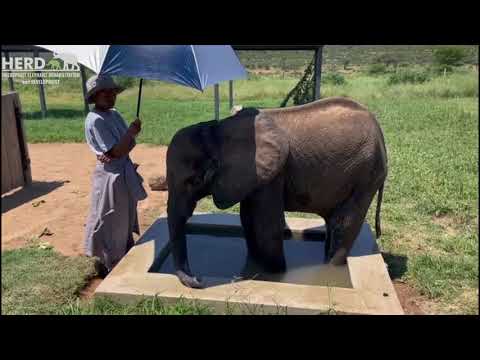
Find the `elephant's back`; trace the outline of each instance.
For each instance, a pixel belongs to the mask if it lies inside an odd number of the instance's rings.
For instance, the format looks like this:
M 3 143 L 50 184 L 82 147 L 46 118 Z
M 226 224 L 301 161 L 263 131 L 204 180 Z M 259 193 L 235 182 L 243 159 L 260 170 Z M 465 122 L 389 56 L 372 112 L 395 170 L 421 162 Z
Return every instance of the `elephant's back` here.
M 374 115 L 364 106 L 357 102 L 347 98 L 339 97 L 333 97 L 313 102 L 305 105 L 279 109 L 270 109 L 260 110 L 260 113 L 273 119 L 277 125 L 288 133 L 292 140 L 305 145 L 312 143 L 316 147 L 316 139 L 322 138 L 325 142 L 325 146 L 331 145 L 332 152 L 339 147 L 347 147 L 355 146 L 357 142 L 364 143 L 366 138 L 379 136 L 379 125 Z
M 305 105 L 286 109 L 267 111 L 263 113 L 272 118 L 279 127 L 287 133 L 293 151 L 310 154 L 313 156 L 317 153 L 324 154 L 329 154 L 329 157 L 337 159 L 343 158 L 351 158 L 359 151 L 365 150 L 365 147 L 373 146 L 373 143 L 382 139 L 380 128 L 375 117 L 367 108 L 352 100 L 344 98 L 330 98 Z
M 366 107 L 358 102 L 346 97 L 331 97 L 311 102 L 307 104 L 301 105 L 282 108 L 260 109 L 258 110 L 262 113 L 269 114 L 290 114 L 315 111 L 327 111 L 333 108 L 345 109 L 361 111 L 369 111 Z
M 288 135 L 290 146 L 290 154 L 287 164 L 287 202 L 294 208 L 304 208 L 299 211 L 312 207 L 325 212 L 331 207 L 335 206 L 339 199 L 349 196 L 356 182 L 371 182 L 370 175 L 374 176 L 373 168 L 381 156 L 380 151 L 383 140 L 380 129 L 374 115 L 361 105 L 353 101 L 342 98 L 334 98 L 324 100 L 288 111 L 280 112 L 271 112 L 272 117 L 277 119 L 277 123 Z M 315 203 L 315 199 L 321 199 L 321 206 Z

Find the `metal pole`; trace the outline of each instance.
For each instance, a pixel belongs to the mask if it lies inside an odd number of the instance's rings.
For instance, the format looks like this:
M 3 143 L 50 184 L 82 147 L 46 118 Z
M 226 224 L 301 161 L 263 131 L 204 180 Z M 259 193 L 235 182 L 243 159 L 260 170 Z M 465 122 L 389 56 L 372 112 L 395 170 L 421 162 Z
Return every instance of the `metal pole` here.
M 8 76 L 9 90 L 13 92 L 14 91 L 15 91 L 14 87 L 14 83 L 13 78 L 9 77 Z M 9 52 L 5 52 L 5 57 L 7 61 L 10 60 Z M 12 72 L 8 71 L 9 74 Z
M 234 100 L 233 97 L 233 82 L 231 79 L 229 82 L 229 105 L 230 111 L 233 107 Z
M 214 91 L 215 109 L 215 120 L 217 120 L 218 121 L 220 117 L 220 101 L 219 88 L 219 84 L 215 84 L 214 87 Z
M 320 89 L 321 91 L 321 82 L 322 68 L 323 46 L 321 46 L 315 50 L 315 100 L 321 99 L 320 98 L 321 94 Z
M 37 80 L 40 80 L 38 85 L 40 102 L 41 107 L 42 117 L 44 117 L 45 118 L 47 114 L 47 110 L 45 94 L 45 90 L 43 85 L 42 80 L 40 77 L 37 77 Z M 34 53 L 34 57 L 38 57 L 39 53 L 38 50 L 34 50 L 33 55 Z
M 87 82 L 85 70 L 84 65 L 80 64 L 80 72 L 81 78 L 82 88 L 84 103 L 84 109 L 86 114 L 88 114 L 90 110 L 89 107 L 88 100 L 87 102 L 87 97 L 86 80 Z

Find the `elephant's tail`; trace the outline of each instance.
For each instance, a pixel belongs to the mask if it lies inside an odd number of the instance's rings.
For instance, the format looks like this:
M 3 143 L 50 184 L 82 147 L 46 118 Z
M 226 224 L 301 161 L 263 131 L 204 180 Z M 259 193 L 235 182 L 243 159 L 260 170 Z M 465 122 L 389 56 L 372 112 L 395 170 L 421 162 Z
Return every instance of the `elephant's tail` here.
M 376 217 L 375 221 L 376 235 L 376 239 L 380 238 L 381 234 L 381 229 L 380 216 L 382 199 L 383 199 L 384 184 L 383 182 L 380 188 L 379 188 L 377 200 Z

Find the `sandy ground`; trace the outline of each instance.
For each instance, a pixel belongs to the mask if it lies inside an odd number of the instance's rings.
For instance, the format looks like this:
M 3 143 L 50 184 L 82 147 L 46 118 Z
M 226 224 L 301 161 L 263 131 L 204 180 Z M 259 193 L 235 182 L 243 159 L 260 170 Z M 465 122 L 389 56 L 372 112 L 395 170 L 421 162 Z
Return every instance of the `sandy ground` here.
M 96 158 L 86 144 L 29 144 L 33 183 L 31 187 L 13 190 L 2 196 L 2 250 L 9 249 L 25 245 L 29 238 L 41 235 L 46 227 L 53 235 L 41 236 L 41 241 L 47 241 L 63 254 L 69 256 L 82 254 L 85 224 L 90 205 L 91 177 L 96 162 Z M 155 217 L 166 210 L 167 192 L 152 192 L 147 184 L 150 177 L 165 174 L 165 163 L 166 147 L 154 147 L 138 145 L 131 154 L 132 160 L 140 165 L 138 171 L 144 179 L 144 185 L 149 197 L 138 204 L 138 210 L 140 229 L 142 233 L 153 223 Z
M 33 237 L 39 237 L 47 228 L 50 235 L 43 235 L 40 240 L 49 243 L 65 256 L 83 255 L 84 230 L 90 204 L 91 177 L 96 160 L 86 144 L 28 144 L 33 182 L 31 187 L 12 190 L 2 196 L 2 216 L 1 245 L 3 250 L 24 246 Z M 144 185 L 149 197 L 138 204 L 138 213 L 141 233 L 145 232 L 160 214 L 166 212 L 167 192 L 153 192 L 148 185 L 149 178 L 165 174 L 165 165 L 166 147 L 138 145 L 131 154 L 132 160 L 140 165 L 138 171 L 144 179 Z M 420 306 L 421 298 L 411 288 L 400 282 L 393 283 L 406 314 L 424 314 Z M 101 281 L 94 279 L 81 295 L 89 298 Z

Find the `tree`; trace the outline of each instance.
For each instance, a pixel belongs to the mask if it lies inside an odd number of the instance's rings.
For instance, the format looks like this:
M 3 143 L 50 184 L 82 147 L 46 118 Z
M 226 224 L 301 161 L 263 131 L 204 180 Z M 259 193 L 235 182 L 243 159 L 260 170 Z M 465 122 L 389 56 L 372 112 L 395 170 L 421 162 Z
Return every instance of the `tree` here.
M 435 51 L 433 55 L 435 64 L 445 68 L 452 67 L 461 66 L 466 58 L 466 54 L 463 48 L 442 48 Z

